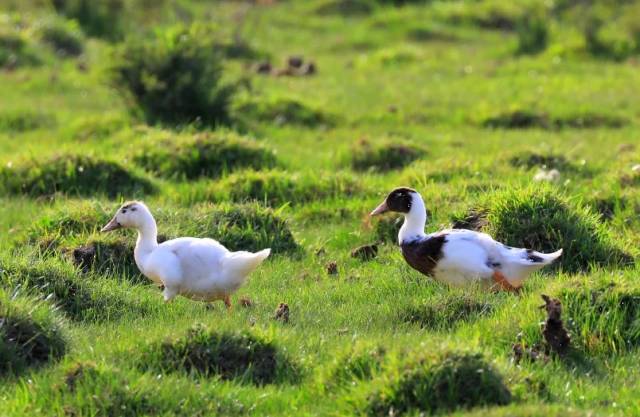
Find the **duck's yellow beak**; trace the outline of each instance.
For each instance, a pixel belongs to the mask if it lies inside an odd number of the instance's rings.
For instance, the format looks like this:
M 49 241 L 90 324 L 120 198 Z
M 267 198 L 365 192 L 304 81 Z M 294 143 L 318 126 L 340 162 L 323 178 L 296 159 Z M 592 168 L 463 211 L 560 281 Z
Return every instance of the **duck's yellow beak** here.
M 385 213 L 385 212 L 389 211 L 388 205 L 387 205 L 386 201 L 384 201 L 370 213 L 370 216 L 374 216 Z
M 107 232 L 121 228 L 122 228 L 122 225 L 117 221 L 116 217 L 113 217 L 101 230 L 101 232 Z

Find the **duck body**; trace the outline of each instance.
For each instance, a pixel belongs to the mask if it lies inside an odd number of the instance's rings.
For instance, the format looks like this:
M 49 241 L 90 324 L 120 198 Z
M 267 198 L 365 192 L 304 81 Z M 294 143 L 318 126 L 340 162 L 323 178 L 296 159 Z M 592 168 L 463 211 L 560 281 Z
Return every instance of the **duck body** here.
M 175 296 L 180 295 L 198 301 L 208 301 L 223 300 L 228 307 L 230 303 L 229 297 L 242 286 L 251 272 L 270 255 L 270 248 L 256 253 L 242 251 L 232 252 L 214 239 L 186 237 L 166 241 L 161 244 L 157 244 L 157 230 L 155 221 L 144 204 L 139 202 L 124 204 L 108 225 L 102 230 L 107 231 L 123 227 L 133 227 L 139 231 L 134 254 L 135 261 L 142 274 L 159 286 L 164 286 L 163 294 L 166 302 L 172 300 Z
M 549 254 L 545 254 L 529 249 L 513 248 L 496 241 L 487 234 L 470 230 L 456 229 L 449 229 L 430 234 L 425 234 L 426 212 L 422 197 L 414 190 L 407 188 L 398 188 L 390 193 L 386 200 L 371 214 L 375 215 L 387 211 L 395 211 L 405 214 L 405 220 L 399 232 L 398 241 L 404 259 L 414 269 L 441 282 L 456 286 L 462 286 L 476 283 L 490 287 L 498 286 L 503 289 L 514 290 L 522 286 L 523 282 L 534 272 L 550 264 L 562 255 L 562 250 Z

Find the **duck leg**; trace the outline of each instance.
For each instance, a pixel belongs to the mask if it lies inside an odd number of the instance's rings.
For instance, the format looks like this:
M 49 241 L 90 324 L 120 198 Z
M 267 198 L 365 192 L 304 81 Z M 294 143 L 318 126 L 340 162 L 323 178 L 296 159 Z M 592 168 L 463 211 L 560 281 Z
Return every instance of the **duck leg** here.
M 229 310 L 230 310 L 232 306 L 231 302 L 230 297 L 229 295 L 225 295 L 223 299 L 225 305 L 228 311 Z
M 493 278 L 493 280 L 500 289 L 507 291 L 513 292 L 517 292 L 521 289 L 518 287 L 516 287 L 510 284 L 508 281 L 500 271 L 494 271 Z

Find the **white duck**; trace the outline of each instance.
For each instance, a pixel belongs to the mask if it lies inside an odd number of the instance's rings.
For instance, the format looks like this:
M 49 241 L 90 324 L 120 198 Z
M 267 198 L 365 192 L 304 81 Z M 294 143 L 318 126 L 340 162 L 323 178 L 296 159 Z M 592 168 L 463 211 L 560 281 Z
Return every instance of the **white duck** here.
M 402 213 L 405 219 L 397 237 L 404 258 L 411 267 L 442 282 L 458 286 L 475 282 L 486 283 L 492 287 L 496 286 L 505 290 L 514 291 L 520 288 L 524 280 L 534 272 L 551 263 L 561 256 L 562 249 L 550 254 L 544 254 L 528 249 L 512 248 L 496 241 L 487 234 L 469 230 L 455 229 L 445 230 L 428 235 L 424 233 L 427 217 L 424 202 L 419 193 L 412 189 L 401 187 L 393 190 L 386 198 L 370 215 L 374 216 L 388 211 Z
M 146 205 L 142 202 L 134 201 L 123 204 L 109 223 L 102 228 L 102 233 L 122 228 L 133 228 L 139 232 L 134 253 L 135 261 L 141 272 L 159 286 L 164 286 L 163 295 L 166 303 L 179 294 L 193 300 L 206 301 L 223 300 L 228 309 L 231 305 L 230 297 L 245 281 L 250 273 L 270 255 L 270 248 L 256 253 L 242 251 L 231 252 L 214 239 L 186 237 L 170 240 L 158 245 L 156 222 Z

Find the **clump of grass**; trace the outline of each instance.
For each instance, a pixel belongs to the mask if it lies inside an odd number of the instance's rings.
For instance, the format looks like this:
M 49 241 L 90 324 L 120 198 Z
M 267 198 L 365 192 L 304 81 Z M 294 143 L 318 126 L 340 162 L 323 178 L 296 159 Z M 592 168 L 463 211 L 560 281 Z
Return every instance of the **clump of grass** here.
M 59 56 L 77 56 L 82 54 L 84 49 L 84 38 L 81 30 L 75 21 L 69 21 L 58 19 L 50 19 L 40 23 L 38 30 L 38 34 L 43 43 L 48 44 Z
M 0 113 L 0 131 L 19 133 L 44 128 L 49 128 L 55 126 L 56 120 L 54 116 L 50 114 L 28 110 L 22 110 L 20 111 L 15 110 L 8 112 Z
M 332 15 L 355 16 L 361 16 L 370 14 L 374 8 L 371 0 L 327 0 L 319 5 L 316 9 L 316 13 L 323 15 Z
M 586 207 L 558 194 L 548 187 L 530 187 L 526 189 L 513 189 L 495 193 L 473 210 L 487 212 L 487 225 L 482 229 L 497 240 L 511 246 L 529 248 L 545 252 L 550 252 L 563 248 L 564 252 L 561 258 L 554 264 L 561 266 L 564 270 L 572 272 L 587 270 L 592 264 L 603 265 L 622 265 L 632 262 L 631 258 L 615 245 L 609 233 L 598 220 L 598 216 Z
M 299 100 L 290 98 L 276 97 L 276 98 L 244 103 L 238 107 L 236 111 L 238 119 L 243 121 L 248 124 L 254 121 L 279 125 L 295 125 L 308 127 L 327 126 L 333 126 L 336 121 L 334 116 L 327 114 L 320 110 L 312 107 Z
M 80 200 L 76 201 L 70 201 L 44 213 L 43 216 L 34 222 L 27 233 L 31 243 L 35 243 L 38 239 L 54 239 L 69 238 L 96 233 L 110 220 L 113 213 L 104 205 L 95 200 Z
M 476 294 L 439 294 L 427 300 L 423 300 L 417 303 L 412 304 L 401 310 L 400 315 L 401 320 L 411 323 L 415 323 L 430 330 L 441 331 L 451 330 L 462 323 L 469 322 L 492 313 L 494 309 L 494 304 L 489 297 Z
M 257 201 L 264 202 L 273 208 L 288 203 L 297 204 L 322 199 L 356 195 L 362 188 L 361 184 L 354 177 L 347 174 L 292 174 L 278 170 L 270 171 L 241 171 L 225 178 L 215 186 L 220 199 L 242 202 L 247 201 Z
M 20 32 L 6 27 L 0 28 L 0 68 L 14 69 L 19 67 L 28 66 L 35 66 L 42 63 L 42 58 L 38 52 L 36 47 L 29 42 Z
M 64 326 L 51 303 L 9 293 L 5 288 L 0 287 L 0 375 L 20 373 L 28 367 L 41 365 L 63 356 L 67 350 L 68 342 L 64 332 Z
M 640 45 L 636 45 L 636 40 L 634 34 L 629 35 L 621 31 L 612 30 L 612 26 L 606 25 L 606 22 L 613 19 L 595 14 L 593 14 L 586 19 L 583 31 L 586 51 L 595 57 L 620 61 L 624 60 L 634 54 L 640 53 Z
M 141 274 L 135 262 L 134 255 L 134 241 L 121 238 L 111 239 L 101 238 L 92 238 L 87 242 L 79 246 L 62 249 L 72 261 L 74 265 L 78 267 L 85 272 L 94 272 L 101 275 L 122 276 L 126 277 L 129 282 L 136 283 L 149 283 L 150 281 Z
M 554 154 L 542 154 L 534 152 L 526 152 L 516 155 L 509 159 L 509 162 L 513 167 L 530 169 L 534 168 L 557 169 L 561 171 L 573 170 L 575 168 L 567 159 L 564 155 Z
M 521 4 L 505 2 L 498 0 L 486 0 L 473 4 L 469 4 L 464 7 L 456 9 L 450 16 L 450 21 L 471 24 L 486 29 L 510 31 L 515 30 L 525 11 L 523 9 Z
M 517 25 L 518 44 L 517 51 L 518 54 L 536 54 L 542 52 L 547 48 L 549 37 L 549 29 L 546 17 L 539 14 L 534 14 L 522 16 Z
M 162 142 L 149 145 L 134 157 L 134 162 L 147 170 L 165 178 L 190 179 L 201 177 L 217 178 L 225 173 L 244 168 L 252 168 L 257 170 L 276 167 L 277 161 L 274 152 L 252 141 L 230 134 L 201 134 L 192 139 L 180 141 L 167 140 Z
M 206 205 L 194 210 L 177 214 L 181 219 L 189 220 L 181 224 L 180 235 L 189 235 L 215 238 L 231 250 L 237 250 L 258 251 L 270 247 L 274 253 L 296 252 L 300 249 L 293 236 L 286 220 L 273 210 L 256 204 L 210 206 Z M 175 230 L 168 235 L 178 235 Z
M 504 129 L 526 129 L 535 128 L 547 130 L 551 130 L 567 128 L 585 129 L 602 128 L 619 128 L 624 126 L 628 122 L 623 118 L 604 114 L 588 113 L 555 117 L 551 117 L 545 113 L 540 113 L 528 110 L 517 110 L 486 118 L 482 123 L 484 127 Z
M 31 196 L 48 196 L 58 193 L 83 196 L 101 194 L 109 196 L 145 194 L 153 193 L 156 189 L 150 181 L 131 172 L 115 162 L 82 155 L 66 154 L 43 160 L 28 160 L 10 167 L 4 167 L 0 169 L 0 190 L 10 194 L 25 194 Z
M 330 371 L 328 383 L 340 385 L 353 383 L 355 381 L 363 381 L 372 379 L 376 373 L 381 371 L 385 360 L 386 352 L 385 348 L 379 347 L 356 348 L 337 360 L 335 367 Z
M 561 290 L 559 295 L 566 317 L 570 318 L 568 325 L 572 335 L 572 342 L 591 353 L 617 354 L 636 347 L 640 344 L 640 290 L 617 283 L 610 282 L 593 285 L 582 283 L 576 283 Z
M 74 138 L 79 141 L 92 140 L 101 140 L 109 137 L 127 126 L 127 120 L 118 116 L 110 114 L 103 115 L 89 116 L 74 120 L 70 125 L 69 128 Z
M 185 336 L 149 345 L 142 354 L 139 362 L 141 368 L 164 372 L 184 372 L 206 377 L 217 376 L 223 379 L 231 379 L 261 385 L 282 382 L 290 378 L 295 372 L 295 367 L 289 358 L 271 341 L 245 333 L 219 333 L 202 326 L 195 326 L 187 332 Z
M 125 4 L 124 0 L 53 0 L 52 3 L 58 13 L 70 19 L 76 20 L 80 25 L 86 34 L 93 37 L 98 37 L 113 41 L 119 40 L 124 36 L 125 26 Z
M 505 405 L 511 403 L 511 393 L 505 385 L 500 374 L 487 364 L 480 355 L 470 354 L 448 353 L 439 358 L 420 361 L 405 369 L 397 379 L 370 396 L 366 410 L 367 414 L 373 416 L 404 415 L 420 412 L 430 414 L 448 412 L 482 406 Z
M 361 140 L 353 147 L 349 156 L 349 164 L 354 170 L 361 171 L 371 170 L 374 171 L 387 171 L 404 167 L 414 161 L 426 155 L 426 150 L 418 146 L 406 143 L 401 143 L 386 141 L 376 143 L 372 143 L 366 140 Z
M 236 87 L 222 82 L 223 69 L 222 56 L 216 52 L 215 46 L 211 40 L 211 34 L 197 26 L 188 28 L 178 27 L 157 33 L 153 39 L 131 39 L 124 42 L 118 51 L 111 69 L 112 84 L 126 97 L 133 110 L 141 113 L 147 122 L 174 125 L 189 124 L 195 122 L 209 126 L 229 123 L 229 103 Z
M 129 297 L 130 289 L 121 283 L 117 284 L 120 288 L 111 287 L 105 288 L 94 280 L 78 276 L 77 271 L 70 267 L 56 263 L 54 259 L 39 261 L 21 259 L 10 261 L 3 258 L 0 270 L 0 284 L 6 287 L 21 287 L 34 294 L 47 299 L 51 298 L 56 305 L 70 318 L 76 321 L 95 321 L 114 320 L 125 314 L 133 312 L 140 314 L 148 313 L 148 306 L 140 301 L 139 297 Z

